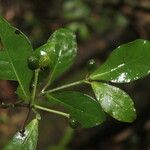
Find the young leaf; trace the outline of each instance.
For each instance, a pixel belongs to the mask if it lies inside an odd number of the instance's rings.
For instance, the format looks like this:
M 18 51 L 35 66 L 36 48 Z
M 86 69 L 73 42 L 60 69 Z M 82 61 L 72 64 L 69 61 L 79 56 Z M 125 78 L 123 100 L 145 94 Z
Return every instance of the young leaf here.
M 145 76 L 150 73 L 150 62 L 149 64 L 150 56 L 150 41 L 140 39 L 126 44 L 124 44 L 115 49 L 105 63 L 100 67 L 93 73 L 90 75 L 90 79 L 93 80 L 104 80 L 113 82 L 118 83 L 124 83 L 133 81 Z
M 49 56 L 50 60 L 48 60 L 50 64 L 51 70 L 51 74 L 50 72 L 49 79 L 48 84 L 49 84 L 61 75 L 71 66 L 74 61 L 77 51 L 77 47 L 75 34 L 71 31 L 68 29 L 61 28 L 53 33 L 51 37 L 49 39 L 47 43 L 37 49 L 35 52 L 36 56 L 37 54 L 41 55 L 41 53 L 43 54 L 46 52 Z
M 120 121 L 127 122 L 133 122 L 135 120 L 136 116 L 136 112 L 134 106 L 134 104 L 131 98 L 125 92 L 118 88 L 107 84 L 95 82 L 93 82 L 92 85 L 92 87 L 98 100 L 105 112 L 112 116 L 114 118 Z
M 26 128 L 24 133 L 17 132 L 10 142 L 5 146 L 3 150 L 35 150 L 37 145 L 38 135 L 38 121 L 39 120 L 35 119 L 31 122 L 30 123 Z
M 13 27 L 5 20 L 1 17 L 0 18 L 0 35 L 1 41 L 5 49 L 0 52 L 0 79 L 11 80 L 17 80 L 19 83 L 20 88 L 26 100 L 29 100 L 29 86 L 32 76 L 32 71 L 28 68 L 27 63 L 27 58 L 31 55 L 32 51 L 32 48 L 30 43 L 27 38 L 22 32 L 17 29 Z M 4 68 L 5 66 L 5 70 Z
M 46 96 L 49 101 L 55 101 L 59 104 L 65 107 L 69 112 L 71 116 L 79 121 L 83 127 L 87 128 L 99 125 L 100 124 L 104 121 L 105 117 L 100 105 L 92 98 L 87 95 L 77 92 L 63 92 L 61 93 L 55 94 L 49 95 L 51 94 L 47 94 Z

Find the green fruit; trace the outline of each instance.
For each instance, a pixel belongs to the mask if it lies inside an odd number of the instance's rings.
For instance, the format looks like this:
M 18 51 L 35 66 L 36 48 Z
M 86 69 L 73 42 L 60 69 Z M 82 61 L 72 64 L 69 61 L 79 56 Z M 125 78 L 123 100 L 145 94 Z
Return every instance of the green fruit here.
M 48 52 L 46 52 L 43 50 L 39 51 L 39 53 L 38 58 L 39 56 L 39 62 L 40 68 L 43 67 L 41 68 L 45 67 L 49 67 L 50 63 L 50 59 L 47 53 Z
M 34 70 L 38 68 L 45 68 L 50 66 L 50 60 L 48 55 L 47 52 L 43 51 L 45 50 L 41 50 L 39 51 L 35 51 L 33 55 L 28 58 L 28 65 L 31 70 Z
M 90 59 L 87 63 L 87 67 L 88 71 L 92 71 L 96 69 L 96 64 L 94 59 Z
M 70 116 L 69 120 L 68 121 L 71 128 L 76 129 L 77 128 L 79 124 L 78 120 L 77 120 L 74 118 Z
M 39 64 L 39 59 L 35 56 L 30 56 L 28 59 L 28 67 L 32 70 L 34 70 L 40 67 Z

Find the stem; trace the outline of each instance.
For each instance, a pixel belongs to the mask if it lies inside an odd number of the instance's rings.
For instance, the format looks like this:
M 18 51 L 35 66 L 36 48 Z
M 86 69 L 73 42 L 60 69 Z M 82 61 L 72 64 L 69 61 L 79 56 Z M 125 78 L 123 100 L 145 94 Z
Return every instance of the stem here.
M 36 116 L 36 119 L 41 120 L 41 117 L 40 112 L 39 114 L 37 110 L 33 108 L 34 109 L 32 109 Z
M 33 82 L 34 85 L 32 93 L 31 102 L 31 104 L 33 104 L 35 100 L 36 92 L 38 80 L 39 71 L 41 70 L 38 69 L 36 70 L 35 70 L 34 83 Z
M 44 92 L 43 90 L 42 92 L 43 94 L 50 93 L 61 90 L 67 88 L 77 85 L 81 84 L 85 82 L 85 80 L 81 80 L 76 82 L 75 82 L 61 86 L 50 90 Z
M 34 109 L 35 108 L 45 111 L 57 114 L 61 115 L 65 117 L 69 118 L 69 114 L 59 111 L 58 111 L 51 109 L 43 107 L 38 105 L 34 105 Z
M 23 124 L 22 131 L 26 130 L 25 129 L 26 124 L 29 118 L 31 110 L 31 109 L 30 105 L 28 109 L 27 115 Z

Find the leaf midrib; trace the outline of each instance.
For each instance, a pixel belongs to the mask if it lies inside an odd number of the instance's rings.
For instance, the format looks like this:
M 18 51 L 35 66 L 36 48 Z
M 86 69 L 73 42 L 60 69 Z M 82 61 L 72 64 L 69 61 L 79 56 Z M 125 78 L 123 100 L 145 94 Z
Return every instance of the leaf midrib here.
M 14 65 L 12 61 L 12 59 L 9 54 L 8 50 L 6 48 L 6 51 L 7 55 L 10 60 L 10 63 L 12 67 L 16 77 L 22 90 L 22 91 L 27 98 L 28 98 L 28 97 L 24 89 L 19 77 L 16 70 Z
M 23 147 L 25 143 L 29 138 L 30 136 L 33 131 L 34 125 L 35 127 L 35 121 L 32 126 L 30 131 L 32 132 L 29 132 L 28 136 L 26 137 L 22 144 Z M 21 150 L 21 149 L 20 148 L 20 150 Z
M 53 75 L 54 74 L 57 67 L 59 63 L 58 63 L 62 55 L 59 57 L 58 56 L 58 58 L 55 65 L 53 70 L 50 76 L 51 76 L 50 79 L 49 84 L 52 82 L 51 79 L 52 81 Z M 62 49 L 58 52 L 60 53 L 61 52 L 62 54 Z M 59 56 L 59 54 L 57 55 Z
M 106 72 L 95 75 L 94 75 L 90 78 L 95 78 L 100 77 L 106 74 L 108 74 L 117 70 L 121 68 L 125 68 L 127 65 L 127 63 L 125 63 L 125 65 L 121 67 L 117 68 L 113 71 L 109 70 L 111 71 L 106 71 Z M 134 62 L 138 61 L 145 56 L 141 56 L 143 57 L 139 57 L 138 59 L 130 61 L 129 63 L 128 61 L 128 65 L 129 65 Z M 107 63 L 107 62 L 106 61 L 106 63 Z M 122 62 L 122 64 L 123 64 L 123 63 Z

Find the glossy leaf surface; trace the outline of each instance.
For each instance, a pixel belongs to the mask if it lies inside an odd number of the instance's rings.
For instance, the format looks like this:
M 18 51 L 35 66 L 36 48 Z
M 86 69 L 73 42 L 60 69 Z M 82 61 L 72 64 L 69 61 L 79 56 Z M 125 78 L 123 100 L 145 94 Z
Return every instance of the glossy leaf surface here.
M 127 122 L 133 122 L 135 120 L 136 116 L 136 112 L 134 106 L 134 104 L 131 98 L 125 92 L 118 88 L 107 84 L 95 82 L 93 82 L 92 85 L 92 87 L 98 100 L 105 112 L 112 116 L 114 118 L 120 121 Z
M 24 133 L 17 132 L 10 142 L 9 142 L 3 150 L 36 150 L 36 148 L 38 137 L 38 121 L 39 120 L 35 119 L 33 121 L 29 123 L 29 124 L 26 128 Z
M 52 81 L 56 78 L 58 77 L 63 73 L 73 64 L 77 51 L 77 47 L 76 38 L 75 34 L 71 31 L 67 29 L 60 29 L 55 32 L 54 32 L 52 36 L 49 40 L 55 45 L 55 52 L 54 63 L 52 67 L 52 71 L 50 80 Z
M 9 60 L 8 59 L 7 53 L 3 50 L 1 51 L 0 52 L 0 79 L 5 80 L 9 80 L 7 79 L 12 80 L 17 80 L 17 79 L 13 71 Z
M 61 28 L 54 32 L 46 44 L 40 47 L 35 51 L 36 55 L 43 54 L 44 56 L 44 53 L 48 54 L 48 55 L 50 59 L 48 60 L 50 64 L 51 73 L 49 77 L 49 83 L 50 83 L 61 75 L 71 66 L 74 61 L 77 51 L 76 37 L 74 33 L 68 29 Z
M 20 88 L 25 98 L 29 100 L 29 86 L 32 76 L 32 71 L 30 70 L 29 69 L 27 65 L 27 58 L 31 55 L 32 51 L 32 48 L 30 43 L 27 38 L 22 32 L 17 29 L 13 27 L 5 20 L 1 17 L 0 18 L 0 36 L 2 44 L 3 44 L 4 48 L 1 52 L 0 50 L 0 79 L 11 80 L 17 80 L 19 83 Z
M 90 75 L 90 79 L 95 80 L 104 80 L 113 82 L 118 83 L 125 83 L 133 81 L 145 76 L 150 73 L 150 62 L 149 64 L 150 56 L 150 41 L 140 39 L 120 46 L 114 50 L 104 64 L 98 68 L 95 72 Z
M 49 101 L 54 101 L 61 105 L 65 107 L 73 118 L 77 119 L 82 126 L 83 127 L 87 128 L 99 125 L 100 124 L 104 121 L 105 117 L 101 107 L 97 101 L 96 101 L 92 98 L 84 94 L 77 92 L 63 92 L 61 93 L 49 95 L 46 95 Z

